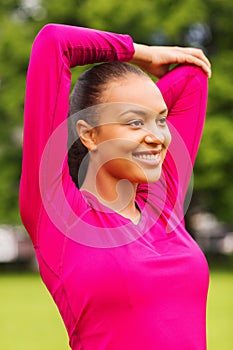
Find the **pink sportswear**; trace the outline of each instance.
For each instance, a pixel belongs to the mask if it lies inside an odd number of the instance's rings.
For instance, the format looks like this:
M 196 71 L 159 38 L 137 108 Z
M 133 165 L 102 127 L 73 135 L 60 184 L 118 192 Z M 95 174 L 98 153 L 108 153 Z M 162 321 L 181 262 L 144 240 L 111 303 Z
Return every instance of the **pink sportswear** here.
M 69 336 L 71 349 L 77 350 L 206 350 L 206 303 L 209 277 L 208 268 L 204 255 L 185 229 L 183 208 L 184 200 L 199 144 L 206 111 L 207 91 L 207 77 L 199 67 L 186 65 L 176 68 L 159 80 L 157 84 L 169 109 L 169 120 L 173 140 L 163 165 L 163 175 L 157 183 L 138 185 L 136 201 L 141 211 L 141 219 L 138 225 L 101 205 L 95 197 L 87 193 L 79 191 L 71 179 L 66 158 L 59 158 L 67 145 L 67 137 L 64 132 L 54 141 L 52 136 L 67 119 L 71 78 L 70 67 L 112 60 L 129 61 L 134 53 L 133 42 L 130 36 L 110 33 L 84 28 L 51 24 L 44 27 L 38 35 L 33 45 L 27 77 L 22 175 L 20 191 L 20 209 L 23 222 L 34 244 L 42 278 L 53 298 L 61 314 Z

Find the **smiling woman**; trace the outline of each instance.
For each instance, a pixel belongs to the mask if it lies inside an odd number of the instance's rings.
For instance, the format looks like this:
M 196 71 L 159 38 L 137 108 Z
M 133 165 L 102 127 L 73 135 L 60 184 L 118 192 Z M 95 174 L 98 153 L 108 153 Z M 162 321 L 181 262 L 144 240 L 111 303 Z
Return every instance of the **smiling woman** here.
M 57 306 L 65 324 L 73 350 L 188 350 L 204 350 L 206 346 L 206 301 L 208 286 L 208 267 L 203 254 L 185 229 L 183 203 L 199 144 L 206 110 L 207 92 L 207 77 L 210 73 L 209 61 L 199 49 L 149 47 L 133 43 L 132 37 L 84 28 L 56 25 L 46 25 L 34 41 L 27 77 L 23 164 L 20 193 L 21 216 L 34 244 L 41 275 Z M 71 74 L 69 69 L 75 65 L 105 62 L 86 71 L 79 79 L 69 100 Z M 156 84 L 140 69 L 125 61 L 130 61 L 161 78 Z M 169 72 L 169 64 L 184 63 Z M 67 114 L 69 132 L 67 136 Z
M 99 87 L 98 97 L 93 103 L 104 103 L 106 111 L 101 110 L 96 127 L 92 128 L 90 124 L 82 120 L 77 121 L 77 131 L 83 144 L 89 152 L 89 163 L 84 182 L 81 187 L 96 196 L 100 201 L 113 200 L 120 195 L 116 190 L 119 180 L 126 179 L 135 184 L 153 182 L 160 178 L 162 163 L 165 157 L 167 149 L 170 143 L 170 133 L 166 124 L 167 108 L 160 91 L 150 78 L 137 68 L 122 62 L 114 62 L 110 64 L 104 64 L 94 67 L 95 74 L 103 79 Z M 122 203 L 121 214 L 130 217 L 130 211 L 135 217 L 135 195 L 132 196 L 131 203 L 127 200 L 123 200 L 124 189 L 120 198 Z M 76 94 L 84 96 L 78 81 L 76 90 L 71 99 L 71 104 L 76 111 L 72 98 L 78 101 Z M 89 72 L 83 73 L 90 86 L 93 77 L 92 67 Z M 110 74 L 106 75 L 106 68 L 108 73 L 114 69 L 115 81 Z M 86 107 L 91 103 L 85 95 Z M 77 169 L 70 166 L 71 176 L 73 169 L 77 175 Z M 73 151 L 72 146 L 69 152 L 70 158 Z M 96 169 L 98 169 L 98 176 L 96 177 Z M 107 203 L 110 208 L 112 203 Z M 81 82 L 84 77 L 80 76 Z M 90 118 L 89 122 L 94 125 Z M 82 108 L 85 104 L 81 102 Z M 128 149 L 125 148 L 128 143 Z

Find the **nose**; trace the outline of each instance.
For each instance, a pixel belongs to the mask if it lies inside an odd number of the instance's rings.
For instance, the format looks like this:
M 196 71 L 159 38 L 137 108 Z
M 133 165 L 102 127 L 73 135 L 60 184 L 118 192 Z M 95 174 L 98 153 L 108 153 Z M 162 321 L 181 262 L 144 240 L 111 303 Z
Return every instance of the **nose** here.
M 154 127 L 153 130 L 146 130 L 146 135 L 145 133 L 144 141 L 148 144 L 163 144 L 165 140 L 165 137 L 163 133 L 156 127 Z

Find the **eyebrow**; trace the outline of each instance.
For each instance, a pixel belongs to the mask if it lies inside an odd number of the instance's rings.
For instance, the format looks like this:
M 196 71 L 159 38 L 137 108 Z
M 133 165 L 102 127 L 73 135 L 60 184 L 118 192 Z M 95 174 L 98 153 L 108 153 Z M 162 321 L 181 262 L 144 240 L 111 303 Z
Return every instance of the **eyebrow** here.
M 149 113 L 142 111 L 144 110 L 128 110 L 126 111 L 121 113 L 120 116 L 122 116 L 126 114 L 131 113 L 136 114 L 142 116 L 147 116 L 148 114 Z M 165 109 L 155 114 L 162 115 L 163 115 L 163 114 L 168 112 L 168 110 L 166 107 Z
M 165 113 L 168 113 L 168 109 L 166 107 L 165 109 L 158 113 L 159 114 L 161 115 Z
M 121 116 L 125 116 L 123 115 L 131 113 L 136 114 L 142 116 L 146 116 L 147 114 L 146 112 L 139 110 L 128 110 L 123 112 L 119 115 Z

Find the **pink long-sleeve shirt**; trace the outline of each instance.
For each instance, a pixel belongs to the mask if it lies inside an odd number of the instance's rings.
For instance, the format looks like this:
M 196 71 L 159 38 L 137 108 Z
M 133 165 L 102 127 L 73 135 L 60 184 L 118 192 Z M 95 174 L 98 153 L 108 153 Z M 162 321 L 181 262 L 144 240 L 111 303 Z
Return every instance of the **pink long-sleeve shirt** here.
M 121 35 L 82 28 L 60 25 L 46 25 L 34 41 L 28 72 L 25 107 L 25 123 L 22 174 L 20 192 L 20 209 L 23 222 L 30 235 L 34 245 L 42 278 L 57 305 L 69 335 L 71 349 L 76 350 L 206 350 L 206 301 L 208 286 L 208 267 L 203 254 L 185 229 L 183 203 L 200 140 L 206 108 L 207 92 L 207 78 L 199 68 L 192 66 L 181 66 L 169 73 L 157 83 L 162 93 L 169 110 L 169 124 L 173 140 L 163 165 L 163 173 L 158 183 L 138 185 L 136 201 L 141 211 L 141 220 L 137 225 L 100 204 L 93 195 L 77 189 L 70 176 L 67 161 L 67 130 L 66 121 L 69 109 L 69 100 L 71 73 L 70 68 L 74 66 L 113 60 L 128 61 L 132 58 L 134 51 L 132 39 L 127 35 Z

